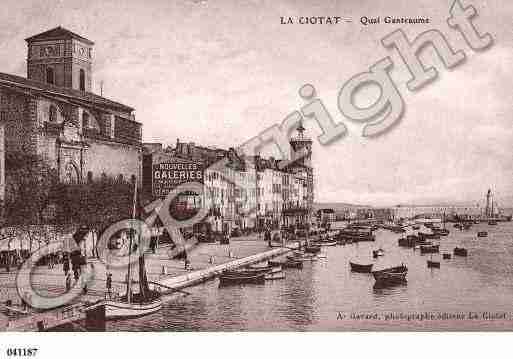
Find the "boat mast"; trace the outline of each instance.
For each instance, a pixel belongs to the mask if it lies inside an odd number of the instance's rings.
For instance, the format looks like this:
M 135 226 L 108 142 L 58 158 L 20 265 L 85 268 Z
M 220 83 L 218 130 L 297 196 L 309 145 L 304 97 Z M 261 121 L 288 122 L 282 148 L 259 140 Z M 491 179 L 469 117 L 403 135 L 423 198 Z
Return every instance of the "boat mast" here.
M 127 282 L 127 303 L 131 303 L 132 296 L 131 279 L 131 255 L 133 244 L 133 232 L 134 231 L 130 230 L 129 235 L 129 251 L 128 255 Z M 133 208 L 132 213 L 132 219 L 135 219 L 136 213 L 136 209 L 137 187 L 137 178 L 134 184 L 134 185 L 134 187 Z

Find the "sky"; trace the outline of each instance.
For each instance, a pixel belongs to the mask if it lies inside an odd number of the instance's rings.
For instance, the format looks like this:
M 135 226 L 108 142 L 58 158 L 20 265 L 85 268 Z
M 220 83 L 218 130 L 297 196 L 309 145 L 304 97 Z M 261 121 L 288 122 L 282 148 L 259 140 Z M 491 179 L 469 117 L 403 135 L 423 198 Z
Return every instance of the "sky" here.
M 492 188 L 500 205 L 513 207 L 513 91 L 513 40 L 511 23 L 513 2 L 505 0 L 463 0 L 463 5 L 474 5 L 479 15 L 473 22 L 480 33 L 491 33 L 494 45 L 482 52 L 473 52 L 459 34 L 446 24 L 452 0 L 395 1 L 379 0 L 336 1 L 198 0 L 181 1 L 151 0 L 142 1 L 120 0 L 57 1 L 3 0 L 4 11 L 0 17 L 0 71 L 26 76 L 26 38 L 57 26 L 62 26 L 94 41 L 93 90 L 98 93 L 102 81 L 104 96 L 135 107 L 137 120 L 143 124 L 143 141 L 174 144 L 176 139 L 225 148 L 237 146 L 282 120 L 305 104 L 298 94 L 299 87 L 308 82 L 314 85 L 320 98 L 336 122 L 343 122 L 348 128 L 347 135 L 328 145 L 321 145 L 316 139 L 321 132 L 313 121 L 305 121 L 306 133 L 314 139 L 313 150 L 317 201 L 376 205 L 454 203 L 475 203 L 483 200 L 488 188 Z M 391 75 L 405 102 L 405 112 L 399 124 L 382 136 L 371 138 L 361 137 L 363 125 L 345 118 L 337 108 L 337 95 L 345 82 L 386 56 L 390 56 L 394 64 Z M 438 79 L 414 93 L 407 89 L 408 71 L 398 54 L 382 46 L 379 40 L 400 27 L 410 39 L 429 29 L 438 29 L 446 36 L 454 49 L 464 51 L 467 61 L 451 70 L 444 69 L 430 48 L 420 56 L 428 64 L 438 65 Z M 282 25 L 280 16 L 339 16 L 353 21 L 334 25 Z M 402 25 L 383 24 L 363 26 L 360 17 L 388 16 L 429 17 L 430 24 Z M 375 102 L 379 93 L 369 86 L 355 98 L 363 105 Z

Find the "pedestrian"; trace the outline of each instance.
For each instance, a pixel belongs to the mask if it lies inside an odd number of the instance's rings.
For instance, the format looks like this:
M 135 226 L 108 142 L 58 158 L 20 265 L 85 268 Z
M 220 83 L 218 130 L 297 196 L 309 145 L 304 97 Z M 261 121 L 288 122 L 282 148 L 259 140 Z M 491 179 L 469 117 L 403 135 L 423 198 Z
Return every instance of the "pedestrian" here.
M 63 270 L 65 275 L 67 275 L 70 269 L 69 259 L 67 255 L 64 255 L 63 260 L 64 260 L 63 265 Z
M 71 275 L 72 274 L 68 273 L 67 272 L 65 282 L 66 288 L 66 292 L 69 292 L 71 288 Z
M 109 298 L 110 300 L 111 298 L 112 278 L 112 274 L 110 273 L 107 274 L 106 282 L 106 286 Z

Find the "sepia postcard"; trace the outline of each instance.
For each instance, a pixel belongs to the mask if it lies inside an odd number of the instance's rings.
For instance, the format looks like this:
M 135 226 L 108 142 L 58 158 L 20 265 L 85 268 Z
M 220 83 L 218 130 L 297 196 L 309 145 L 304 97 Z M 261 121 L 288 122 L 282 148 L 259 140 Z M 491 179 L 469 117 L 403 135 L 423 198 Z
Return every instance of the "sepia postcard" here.
M 513 331 L 513 22 L 513 2 L 505 0 L 423 0 L 416 1 L 352 0 L 313 1 L 219 0 L 109 0 L 67 1 L 3 0 L 0 35 L 0 337 L 25 332 L 340 332 Z M 38 346 L 3 347 L 0 357 L 38 357 Z

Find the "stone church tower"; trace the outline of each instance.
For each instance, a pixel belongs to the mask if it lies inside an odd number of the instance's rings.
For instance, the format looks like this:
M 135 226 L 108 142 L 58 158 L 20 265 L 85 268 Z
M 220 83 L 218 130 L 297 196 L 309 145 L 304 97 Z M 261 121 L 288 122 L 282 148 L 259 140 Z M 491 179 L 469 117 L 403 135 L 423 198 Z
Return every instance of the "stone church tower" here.
M 61 27 L 58 27 L 26 39 L 28 47 L 27 64 L 27 79 L 86 92 L 91 92 L 92 76 L 92 62 L 93 42 L 72 32 Z

